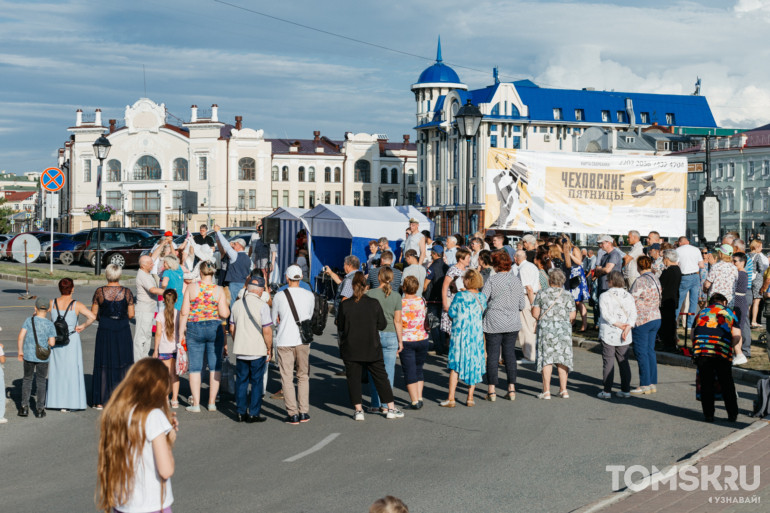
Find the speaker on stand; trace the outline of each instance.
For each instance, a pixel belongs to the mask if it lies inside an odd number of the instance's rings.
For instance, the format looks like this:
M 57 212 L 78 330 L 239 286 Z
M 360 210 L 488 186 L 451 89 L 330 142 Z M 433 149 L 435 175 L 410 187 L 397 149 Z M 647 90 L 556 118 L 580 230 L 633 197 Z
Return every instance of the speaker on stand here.
M 262 236 L 264 244 L 278 244 L 280 236 L 280 220 L 272 218 L 264 218 L 262 221 Z

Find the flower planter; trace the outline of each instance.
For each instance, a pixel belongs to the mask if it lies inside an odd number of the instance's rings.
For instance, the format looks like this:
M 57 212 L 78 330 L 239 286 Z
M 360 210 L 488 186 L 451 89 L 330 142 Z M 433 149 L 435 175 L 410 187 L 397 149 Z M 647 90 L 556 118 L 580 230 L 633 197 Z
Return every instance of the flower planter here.
M 90 215 L 91 220 L 96 221 L 109 221 L 111 214 L 108 212 L 99 212 L 91 214 Z

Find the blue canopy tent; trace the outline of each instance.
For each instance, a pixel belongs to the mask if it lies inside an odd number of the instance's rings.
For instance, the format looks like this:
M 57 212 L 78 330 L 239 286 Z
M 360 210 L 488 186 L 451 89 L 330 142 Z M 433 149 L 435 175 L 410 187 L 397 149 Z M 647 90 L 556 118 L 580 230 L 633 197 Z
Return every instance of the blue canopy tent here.
M 273 219 L 279 219 L 279 225 L 280 227 L 278 249 L 275 272 L 277 272 L 282 284 L 285 271 L 296 259 L 296 238 L 299 231 L 303 228 L 307 230 L 307 225 L 301 216 L 309 211 L 309 209 L 282 207 L 265 217 Z
M 324 265 L 341 268 L 345 257 L 352 254 L 358 257 L 360 261 L 365 262 L 368 255 L 368 241 L 382 237 L 387 237 L 391 248 L 398 258 L 400 251 L 400 243 L 404 238 L 410 216 L 420 221 L 420 230 L 428 230 L 433 232 L 433 223 L 426 217 L 415 209 L 407 214 L 394 207 L 365 207 L 329 205 L 321 204 L 302 216 L 310 232 L 310 272 L 311 284 L 315 284 L 315 278 L 322 270 Z

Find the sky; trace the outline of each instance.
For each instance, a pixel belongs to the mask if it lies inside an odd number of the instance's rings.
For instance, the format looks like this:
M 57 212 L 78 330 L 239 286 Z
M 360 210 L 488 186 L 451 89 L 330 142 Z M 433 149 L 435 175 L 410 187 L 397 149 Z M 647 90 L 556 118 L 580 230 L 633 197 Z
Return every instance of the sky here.
M 105 125 L 110 118 L 123 119 L 125 107 L 146 95 L 177 117 L 188 121 L 192 103 L 204 108 L 218 103 L 220 121 L 234 123 L 234 116 L 242 115 L 244 126 L 264 130 L 266 137 L 312 138 L 314 129 L 333 139 L 341 139 L 346 131 L 385 134 L 393 141 L 414 133 L 415 107 L 411 86 L 435 58 L 437 37 L 441 35 L 443 58 L 471 89 L 493 84 L 492 68 L 498 65 L 503 82 L 529 78 L 542 87 L 574 88 L 691 95 L 697 76 L 719 126 L 750 128 L 770 123 L 770 48 L 765 41 L 770 28 L 770 0 L 637 1 L 623 0 L 477 0 L 360 2 L 293 0 L 286 2 L 262 2 L 251 0 L 134 0 L 127 2 L 0 0 L 0 169 L 18 173 L 41 170 L 56 164 L 56 151 L 68 137 L 78 107 L 88 114 L 101 107 Z

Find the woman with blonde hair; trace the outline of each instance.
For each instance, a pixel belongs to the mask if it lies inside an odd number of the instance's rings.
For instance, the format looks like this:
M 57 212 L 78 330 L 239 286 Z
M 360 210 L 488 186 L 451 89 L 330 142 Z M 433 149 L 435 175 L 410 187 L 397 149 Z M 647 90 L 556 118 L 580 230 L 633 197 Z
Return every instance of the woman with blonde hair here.
M 177 409 L 178 405 L 179 378 L 176 371 L 177 346 L 180 342 L 179 333 L 179 324 L 180 312 L 174 305 L 178 302 L 177 293 L 174 289 L 170 288 L 163 292 L 163 308 L 158 314 L 156 318 L 155 346 L 152 357 L 160 359 L 168 369 L 171 382 L 171 408 Z
M 173 497 L 170 480 L 176 468 L 172 451 L 178 429 L 176 414 L 169 411 L 168 398 L 170 383 L 166 367 L 158 359 L 144 358 L 134 364 L 107 404 L 100 421 L 100 434 L 97 475 L 96 504 L 100 511 L 164 512 L 170 513 Z
M 379 287 L 375 289 L 370 289 L 366 294 L 379 302 L 385 316 L 387 325 L 385 329 L 378 331 L 386 370 L 391 388 L 393 387 L 396 360 L 397 356 L 403 349 L 402 332 L 402 299 L 400 294 L 392 289 L 391 285 L 394 274 L 392 268 L 386 266 L 381 268 L 379 272 Z M 383 409 L 373 380 L 369 379 L 371 399 L 369 413 L 387 413 Z
M 177 295 L 177 299 L 174 308 L 181 310 L 183 300 L 183 296 L 185 288 L 184 277 L 184 271 L 180 265 L 179 259 L 173 255 L 168 255 L 163 258 L 163 271 L 162 275 L 161 288 L 166 289 L 172 289 L 176 291 Z

